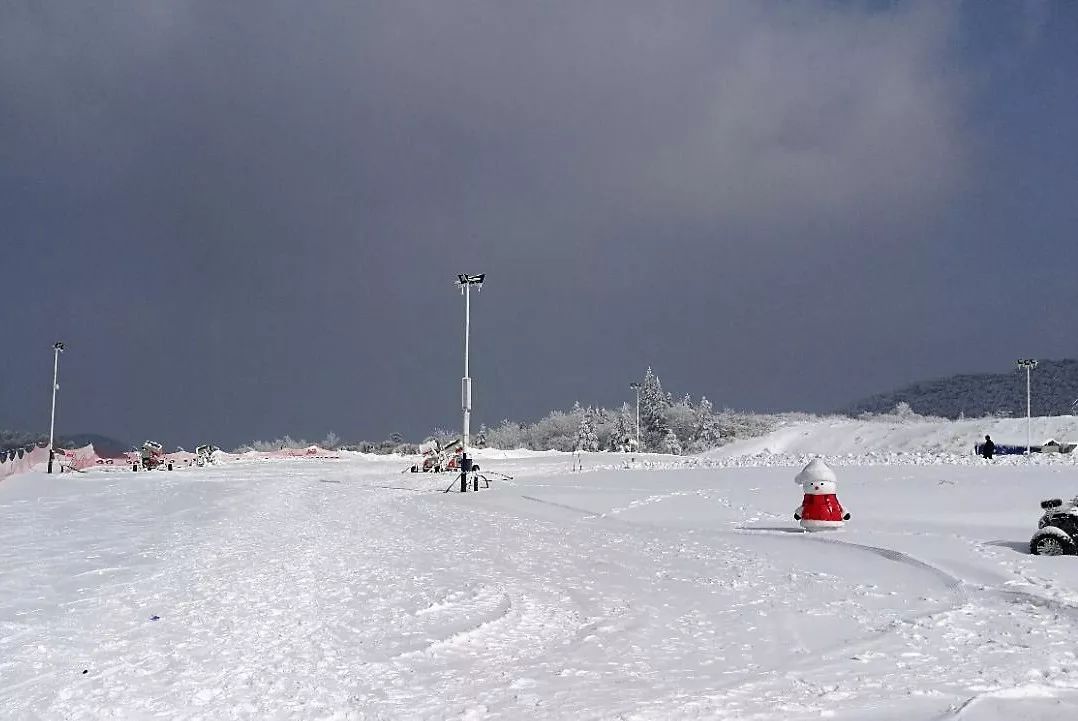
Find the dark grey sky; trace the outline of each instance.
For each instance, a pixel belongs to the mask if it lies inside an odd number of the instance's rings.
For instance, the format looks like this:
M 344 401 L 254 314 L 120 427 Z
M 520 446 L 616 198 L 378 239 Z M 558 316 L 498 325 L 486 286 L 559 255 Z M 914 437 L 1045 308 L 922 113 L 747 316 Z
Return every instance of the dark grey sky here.
M 64 338 L 58 429 L 186 444 L 209 438 L 225 445 L 283 434 L 379 438 L 397 430 L 411 437 L 458 424 L 464 304 L 451 284 L 457 273 L 487 272 L 490 280 L 473 305 L 475 423 L 534 418 L 575 401 L 617 405 L 649 363 L 673 392 L 706 393 L 718 407 L 822 410 L 922 377 L 1007 368 L 1017 356 L 1078 356 L 1072 317 L 1078 304 L 1078 5 L 1069 2 L 989 3 L 317 2 L 15 2 L 0 3 L 0 304 L 5 330 L 0 361 L 0 426 L 47 429 L 51 343 Z

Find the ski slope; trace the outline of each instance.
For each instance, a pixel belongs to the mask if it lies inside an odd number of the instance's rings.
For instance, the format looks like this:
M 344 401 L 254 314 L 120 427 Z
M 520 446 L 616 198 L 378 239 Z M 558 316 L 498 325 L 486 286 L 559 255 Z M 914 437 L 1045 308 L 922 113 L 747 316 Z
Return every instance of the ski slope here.
M 582 472 L 572 472 L 568 454 L 481 452 L 481 466 L 514 476 L 476 494 L 442 494 L 452 477 L 399 473 L 408 460 L 343 453 L 340 459 L 240 460 L 210 468 L 138 473 L 98 470 L 60 476 L 22 475 L 0 482 L 0 719 L 52 719 L 872 719 L 1053 720 L 1078 717 L 1078 558 L 1040 558 L 1025 553 L 1044 497 L 1078 494 L 1074 461 L 1037 464 L 838 465 L 839 497 L 854 517 L 846 530 L 804 535 L 790 517 L 801 498 L 793 466 L 711 467 L 697 459 L 584 454 Z
M 985 435 L 990 434 L 996 443 L 1023 446 L 1027 443 L 1027 418 L 985 418 L 954 420 L 916 417 L 906 420 L 881 416 L 869 420 L 853 419 L 845 417 L 826 417 L 813 421 L 787 424 L 765 435 L 733 442 L 702 455 L 709 458 L 725 459 L 758 455 L 777 455 L 800 456 L 821 454 L 831 457 L 877 455 L 923 455 L 930 464 L 944 460 L 955 462 L 955 458 L 939 458 L 943 456 L 972 457 L 974 445 L 983 441 Z M 1028 433 L 1032 445 L 1039 445 L 1050 438 L 1058 441 L 1078 440 L 1078 417 L 1074 416 L 1033 417 L 1028 423 Z

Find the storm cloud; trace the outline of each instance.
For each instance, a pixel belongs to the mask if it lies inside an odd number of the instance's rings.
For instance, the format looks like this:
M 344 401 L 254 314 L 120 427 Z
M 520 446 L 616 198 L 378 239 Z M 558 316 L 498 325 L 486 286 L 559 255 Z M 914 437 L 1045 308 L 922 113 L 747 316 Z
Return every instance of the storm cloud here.
M 1073 130 L 1075 83 L 1052 68 L 1075 68 L 1075 51 L 1062 41 L 1075 24 L 1073 8 L 979 12 L 961 3 L 501 3 L 24 3 L 0 8 L 0 215 L 5 223 L 3 307 L 13 313 L 3 361 L 2 424 L 39 427 L 47 404 L 49 347 L 55 336 L 67 339 L 62 427 L 181 442 L 337 432 L 347 438 L 418 434 L 457 423 L 463 307 L 451 283 L 459 272 L 488 272 L 490 282 L 473 305 L 477 422 L 532 417 L 575 401 L 615 404 L 628 396 L 625 384 L 652 364 L 671 390 L 707 394 L 719 406 L 826 409 L 924 374 L 997 369 L 1014 355 L 1074 354 L 1074 343 L 1037 311 L 1076 299 L 1059 267 L 1026 266 L 1028 253 L 1074 254 L 1065 230 L 1075 221 L 1065 140 Z M 1013 232 L 1032 223 L 1040 230 L 1019 255 Z M 1005 341 L 989 328 L 1018 327 Z

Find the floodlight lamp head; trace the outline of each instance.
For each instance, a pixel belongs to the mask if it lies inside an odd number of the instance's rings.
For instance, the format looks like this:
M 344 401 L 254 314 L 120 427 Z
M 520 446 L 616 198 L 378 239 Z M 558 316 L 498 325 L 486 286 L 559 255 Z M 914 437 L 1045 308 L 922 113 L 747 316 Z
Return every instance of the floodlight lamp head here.
M 480 291 L 485 278 L 485 273 L 472 275 L 464 274 L 458 274 L 458 285 L 463 292 L 465 286 L 476 285 L 478 290 Z
M 637 390 L 642 386 L 637 382 L 633 382 L 629 384 L 629 388 L 633 390 Z
M 61 352 L 65 350 L 65 346 L 63 342 L 59 341 L 54 344 L 53 349 L 57 351 Z

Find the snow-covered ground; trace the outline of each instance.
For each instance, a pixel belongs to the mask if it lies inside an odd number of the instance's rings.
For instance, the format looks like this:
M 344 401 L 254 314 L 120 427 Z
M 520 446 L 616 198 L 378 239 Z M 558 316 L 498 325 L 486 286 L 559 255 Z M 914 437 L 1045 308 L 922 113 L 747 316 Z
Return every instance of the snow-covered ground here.
M 1036 558 L 1025 552 L 1044 498 L 1078 494 L 1078 467 L 1070 457 L 1049 463 L 865 464 L 853 456 L 837 466 L 840 499 L 853 516 L 846 530 L 804 535 L 790 516 L 802 497 L 788 460 L 812 449 L 787 445 L 769 468 L 765 456 L 752 455 L 759 467 L 721 467 L 724 459 L 625 458 L 614 454 L 584 454 L 584 472 L 572 472 L 568 454 L 486 451 L 481 466 L 514 476 L 476 494 L 441 493 L 452 477 L 399 473 L 408 460 L 347 454 L 339 459 L 240 460 L 213 467 L 142 473 L 98 470 L 61 476 L 21 475 L 0 482 L 0 719 L 16 719 L 864 719 L 1059 720 L 1078 715 L 1078 558 Z

